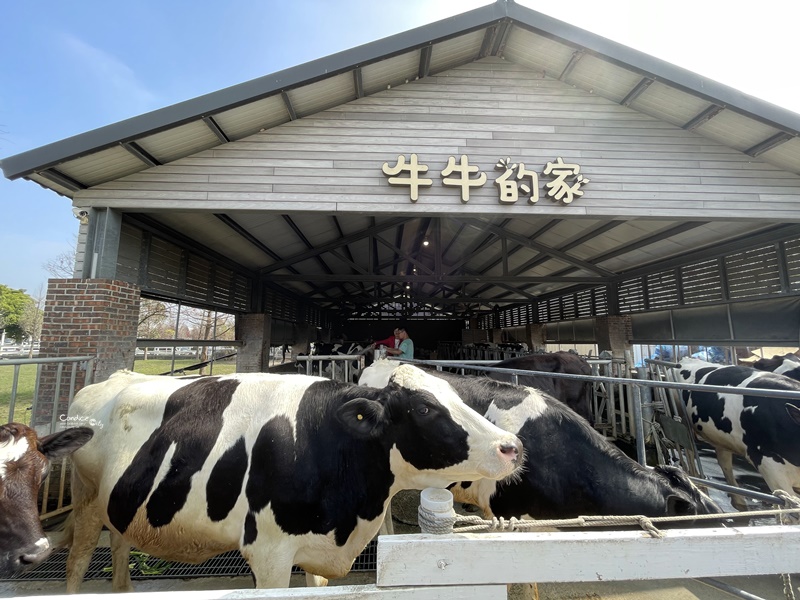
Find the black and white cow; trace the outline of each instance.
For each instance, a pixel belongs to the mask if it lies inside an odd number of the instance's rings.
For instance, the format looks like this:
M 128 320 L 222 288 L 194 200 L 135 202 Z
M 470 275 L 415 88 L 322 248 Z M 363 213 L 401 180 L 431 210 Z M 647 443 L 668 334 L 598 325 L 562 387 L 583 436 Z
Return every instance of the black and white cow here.
M 588 421 L 594 422 L 591 408 L 592 392 L 592 383 L 588 380 L 548 377 L 537 372 L 525 375 L 518 375 L 517 380 L 518 384 L 536 388 L 560 400 Z M 508 359 L 491 365 L 497 368 L 525 370 L 549 373 L 560 373 L 590 376 L 592 372 L 591 367 L 580 355 L 571 352 L 559 351 L 551 353 L 532 354 Z M 512 375 L 495 372 L 487 372 L 488 377 L 501 381 L 513 382 Z
M 581 515 L 631 515 L 664 516 L 717 514 L 722 511 L 694 486 L 682 471 L 673 467 L 646 468 L 633 461 L 594 430 L 587 421 L 552 397 L 533 388 L 500 382 L 481 377 L 466 376 L 427 370 L 429 378 L 445 380 L 466 404 L 500 427 L 517 435 L 526 447 L 522 470 L 502 482 L 492 481 L 463 482 L 451 487 L 456 501 L 478 505 L 486 516 L 546 519 L 575 517 Z M 360 384 L 381 386 L 390 376 L 397 364 L 389 361 L 377 361 L 362 373 Z
M 771 358 L 762 358 L 753 363 L 753 368 L 759 370 L 772 372 L 783 375 L 792 379 L 800 381 L 800 357 L 794 354 L 787 354 L 782 356 L 775 355 Z
M 340 381 L 346 381 L 357 382 L 361 372 L 361 361 L 357 358 L 353 360 L 322 360 L 312 366 L 312 374 L 317 374 L 321 372 L 323 376 Z M 358 358 L 366 353 L 365 346 L 354 342 L 338 343 L 316 342 L 312 346 L 311 356 L 344 356 L 351 355 Z M 302 374 L 307 372 L 307 365 L 305 361 L 297 361 L 297 371 Z M 345 373 L 345 361 L 347 365 L 347 373 Z
M 729 386 L 736 389 L 729 394 L 720 394 L 715 392 L 683 390 L 683 396 L 696 433 L 702 439 L 714 446 L 718 461 L 729 485 L 737 485 L 733 472 L 732 459 L 734 453 L 747 458 L 760 473 L 771 490 L 780 489 L 789 493 L 800 488 L 800 429 L 793 413 L 800 407 L 800 401 L 780 399 L 757 395 L 743 395 L 742 391 L 747 388 L 800 391 L 800 382 L 783 376 L 745 366 L 725 366 L 685 357 L 674 371 L 680 381 L 695 384 Z M 731 502 L 740 510 L 746 510 L 746 504 L 740 497 L 734 495 Z
M 89 428 L 70 428 L 39 439 L 33 429 L 17 422 L 0 425 L 0 578 L 9 577 L 44 560 L 50 553 L 50 545 L 41 525 L 37 503 L 39 488 L 49 470 L 50 461 L 62 458 L 68 455 L 90 440 L 93 433 Z
M 242 374 L 193 378 L 165 378 L 118 372 L 105 382 L 86 387 L 77 394 L 69 415 L 90 415 L 105 426 L 74 458 L 73 499 L 75 519 L 67 568 L 67 590 L 77 591 L 103 524 L 112 532 L 113 589 L 129 589 L 128 544 L 163 559 L 197 563 L 228 550 L 239 549 L 252 568 L 257 587 L 288 587 L 292 564 L 305 568 L 310 585 L 324 585 L 325 578 L 345 576 L 358 554 L 377 533 L 390 500 L 399 490 L 444 487 L 460 479 L 503 478 L 514 472 L 523 449 L 518 439 L 467 408 L 445 382 L 430 382 L 418 368 L 406 364 L 385 388 L 373 389 L 306 375 Z

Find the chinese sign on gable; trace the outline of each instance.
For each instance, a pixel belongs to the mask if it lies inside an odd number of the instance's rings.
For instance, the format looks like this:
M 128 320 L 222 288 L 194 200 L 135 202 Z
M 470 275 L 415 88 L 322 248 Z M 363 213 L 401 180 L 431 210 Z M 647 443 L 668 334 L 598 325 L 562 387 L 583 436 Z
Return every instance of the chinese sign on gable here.
M 510 157 L 498 161 L 495 168 L 503 172 L 493 181 L 498 187 L 500 203 L 515 203 L 521 198 L 528 198 L 529 203 L 536 203 L 539 199 L 539 173 L 526 167 L 524 163 L 512 163 Z M 575 199 L 583 195 L 582 187 L 591 181 L 580 173 L 580 164 L 566 163 L 559 157 L 553 162 L 548 162 L 542 172 L 543 176 L 552 179 L 544 184 L 544 195 L 554 201 L 569 204 Z M 409 187 L 411 201 L 415 202 L 419 199 L 420 187 L 430 187 L 433 183 L 432 179 L 421 177 L 429 171 L 429 166 L 420 163 L 417 155 L 412 153 L 407 163 L 405 155 L 398 155 L 395 166 L 390 166 L 388 162 L 383 164 L 382 171 L 388 178 L 389 185 Z M 440 173 L 443 185 L 460 188 L 462 202 L 468 202 L 470 198 L 470 189 L 482 187 L 487 181 L 487 174 L 482 172 L 478 166 L 470 165 L 468 156 L 462 154 L 458 162 L 454 156 L 449 157 L 447 165 Z

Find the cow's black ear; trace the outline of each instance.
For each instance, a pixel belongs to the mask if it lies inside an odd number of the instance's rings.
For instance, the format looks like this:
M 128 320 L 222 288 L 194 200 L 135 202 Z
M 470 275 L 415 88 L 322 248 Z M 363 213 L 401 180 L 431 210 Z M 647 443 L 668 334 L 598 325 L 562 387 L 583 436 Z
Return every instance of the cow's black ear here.
M 336 414 L 338 419 L 343 426 L 355 436 L 364 439 L 371 439 L 381 436 L 385 430 L 388 420 L 383 405 L 379 402 L 363 398 L 357 398 L 346 403 L 339 408 Z
M 796 424 L 800 425 L 800 408 L 790 403 L 785 403 L 786 410 L 790 417 Z
M 92 429 L 85 427 L 74 427 L 47 436 L 39 440 L 42 453 L 50 460 L 62 458 L 72 453 L 84 445 L 93 437 L 94 433 Z

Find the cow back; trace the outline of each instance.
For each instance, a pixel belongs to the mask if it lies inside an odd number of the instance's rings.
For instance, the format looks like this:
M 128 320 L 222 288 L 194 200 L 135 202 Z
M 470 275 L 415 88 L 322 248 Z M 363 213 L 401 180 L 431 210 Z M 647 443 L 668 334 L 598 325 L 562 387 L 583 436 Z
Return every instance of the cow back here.
M 549 394 L 569 407 L 587 420 L 591 422 L 592 418 L 591 409 L 591 399 L 592 385 L 590 381 L 548 377 L 540 374 L 518 375 L 518 384 L 536 388 Z M 491 366 L 498 368 L 512 369 L 591 376 L 592 372 L 590 365 L 581 357 L 573 353 L 560 351 L 561 352 L 528 355 L 504 360 Z M 487 376 L 500 381 L 512 382 L 512 376 L 508 374 L 492 372 Z

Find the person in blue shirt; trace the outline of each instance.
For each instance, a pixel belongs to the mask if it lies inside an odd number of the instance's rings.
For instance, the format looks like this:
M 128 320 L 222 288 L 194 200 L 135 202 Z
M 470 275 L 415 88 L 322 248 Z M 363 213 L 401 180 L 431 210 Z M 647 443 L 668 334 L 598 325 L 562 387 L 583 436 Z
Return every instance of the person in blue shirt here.
M 398 348 L 387 348 L 386 352 L 387 355 L 398 356 L 399 358 L 410 359 L 414 359 L 414 345 L 405 328 L 398 328 L 396 331 L 396 336 L 400 341 Z

